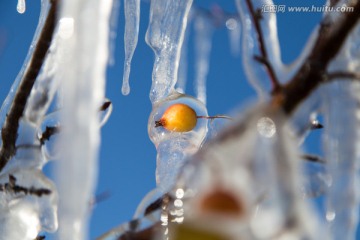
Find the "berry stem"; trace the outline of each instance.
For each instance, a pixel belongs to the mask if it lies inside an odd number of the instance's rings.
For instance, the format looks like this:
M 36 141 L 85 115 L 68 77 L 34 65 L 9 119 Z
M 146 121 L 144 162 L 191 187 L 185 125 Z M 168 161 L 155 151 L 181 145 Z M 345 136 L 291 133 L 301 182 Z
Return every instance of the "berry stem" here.
M 216 115 L 214 116 L 197 116 L 197 118 L 206 119 L 216 119 L 220 118 L 223 119 L 232 120 L 234 119 L 230 117 L 225 115 Z

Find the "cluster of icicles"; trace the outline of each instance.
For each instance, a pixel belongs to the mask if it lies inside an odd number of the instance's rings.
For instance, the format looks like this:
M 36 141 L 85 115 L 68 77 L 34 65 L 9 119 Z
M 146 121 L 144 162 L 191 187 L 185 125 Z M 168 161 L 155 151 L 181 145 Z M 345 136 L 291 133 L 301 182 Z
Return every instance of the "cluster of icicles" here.
M 150 21 L 145 40 L 155 53 L 150 97 L 153 107 L 148 126 L 149 135 L 157 150 L 156 188 L 145 197 L 134 216 L 135 220 L 113 229 L 98 239 L 131 239 L 131 235 L 137 233 L 148 234 L 148 239 L 220 239 L 356 239 L 359 207 L 359 100 L 360 84 L 355 82 L 335 82 L 321 88 L 304 102 L 290 120 L 281 111 L 264 103 L 259 103 L 233 122 L 209 142 L 203 143 L 210 132 L 207 119 L 199 119 L 194 129 L 187 132 L 171 132 L 154 124 L 171 105 L 181 103 L 191 107 L 198 116 L 207 116 L 205 83 L 211 45 L 212 26 L 204 15 L 191 13 L 192 0 L 152 0 L 151 5 Z M 47 58 L 29 99 L 19 129 L 16 154 L 0 173 L 0 239 L 34 239 L 42 231 L 58 231 L 58 239 L 88 239 L 87 230 L 90 203 L 96 179 L 99 131 L 109 112 L 99 114 L 99 108 L 104 100 L 105 69 L 108 60 L 109 26 L 112 0 L 99 1 L 63 0 L 59 24 Z M 255 29 L 245 0 L 236 0 L 242 27 L 242 54 L 245 71 L 250 82 L 262 99 L 270 92 L 267 72 L 253 58 L 259 50 Z M 290 67 L 282 64 L 276 26 L 276 14 L 269 13 L 262 16 L 261 27 L 265 35 L 269 58 L 279 79 L 285 82 L 298 70 L 312 46 L 316 30 L 301 55 Z M 140 0 L 124 0 L 126 24 L 125 29 L 125 55 L 123 93 L 128 95 L 131 60 L 137 44 L 140 12 Z M 308 132 L 308 125 L 320 113 L 324 118 L 325 132 L 323 137 L 326 165 L 315 163 L 303 163 L 300 158 L 299 145 Z M 194 19 L 197 36 L 197 51 L 196 98 L 184 94 L 185 90 L 184 72 L 186 67 L 184 44 L 188 19 Z M 360 27 L 357 26 L 337 57 L 330 66 L 330 70 L 360 72 L 360 48 L 354 45 L 360 40 Z M 3 123 L 32 53 L 49 8 L 49 1 L 42 0 L 42 11 L 38 27 L 26 61 L 1 109 L 1 125 Z M 41 171 L 48 159 L 61 158 L 57 172 L 59 184 L 57 188 Z M 226 18 L 226 25 L 232 32 L 233 49 L 237 48 L 240 27 L 238 18 Z M 61 127 L 62 132 L 58 145 L 54 144 L 54 136 L 43 143 L 41 137 L 48 127 Z M 317 212 L 310 198 L 322 194 L 325 210 Z M 49 114 L 49 107 L 56 93 L 60 94 L 57 106 Z M 25 12 L 25 0 L 18 0 L 18 13 Z M 260 0 L 253 4 L 258 8 L 273 1 Z M 336 22 L 336 17 L 328 14 L 323 17 Z M 59 147 L 68 149 L 65 154 L 58 154 Z M 158 200 L 161 207 L 148 208 Z M 15 185 L 28 191 L 15 191 Z M 58 194 L 63 198 L 58 205 Z M 345 0 L 337 4 L 346 4 Z

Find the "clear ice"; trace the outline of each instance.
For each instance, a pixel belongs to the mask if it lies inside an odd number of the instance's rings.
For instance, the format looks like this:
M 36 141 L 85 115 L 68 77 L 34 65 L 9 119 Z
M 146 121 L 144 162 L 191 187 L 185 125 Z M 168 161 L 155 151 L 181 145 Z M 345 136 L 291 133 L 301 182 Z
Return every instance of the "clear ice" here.
M 156 177 L 157 187 L 164 193 L 172 187 L 176 180 L 179 171 L 183 165 L 186 159 L 197 151 L 201 145 L 206 135 L 208 119 L 198 119 L 197 125 L 192 131 L 181 133 L 171 132 L 162 127 L 155 127 L 155 122 L 161 118 L 165 110 L 170 106 L 177 103 L 182 103 L 187 105 L 194 109 L 198 117 L 199 116 L 207 116 L 207 111 L 203 103 L 192 97 L 182 94 L 176 93 L 161 101 L 156 103 L 151 114 L 150 115 L 148 125 L 148 133 L 157 150 L 157 156 Z
M 124 72 L 123 77 L 122 94 L 128 95 L 130 91 L 129 80 L 131 65 L 131 61 L 138 42 L 139 25 L 140 19 L 140 0 L 124 0 L 125 24 L 125 30 L 124 39 L 125 49 Z
M 150 94 L 150 99 L 153 104 L 157 101 L 165 98 L 173 91 L 177 80 L 181 49 L 187 23 L 187 18 L 192 4 L 192 0 L 185 0 L 181 1 L 173 0 L 152 0 L 150 8 L 150 22 L 146 34 L 146 42 L 153 50 L 155 54 L 155 59 L 152 76 L 152 84 Z
M 22 14 L 25 13 L 26 9 L 26 4 L 25 0 L 18 0 L 17 7 L 17 9 L 18 13 Z
M 195 39 L 195 56 L 196 60 L 195 67 L 195 89 L 197 98 L 206 105 L 206 80 L 209 69 L 210 56 L 211 50 L 212 41 L 213 27 L 211 22 L 206 15 L 200 14 L 195 17 L 194 21 Z

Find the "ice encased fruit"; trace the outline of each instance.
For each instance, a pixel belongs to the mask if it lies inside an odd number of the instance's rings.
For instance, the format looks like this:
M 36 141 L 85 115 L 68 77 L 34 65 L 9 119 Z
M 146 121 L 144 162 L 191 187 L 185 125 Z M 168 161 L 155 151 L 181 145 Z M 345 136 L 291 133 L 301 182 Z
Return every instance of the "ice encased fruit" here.
M 148 129 L 149 135 L 157 150 L 157 159 L 156 178 L 157 186 L 161 191 L 166 192 L 172 187 L 176 180 L 179 171 L 184 164 L 186 158 L 187 158 L 196 152 L 200 147 L 207 133 L 208 125 L 208 119 L 198 119 L 196 126 L 191 131 L 183 132 L 178 132 L 170 131 L 162 127 L 155 127 L 155 121 L 159 121 L 164 114 L 165 111 L 172 105 L 181 103 L 187 105 L 195 111 L 197 116 L 207 116 L 207 110 L 203 103 L 192 97 L 175 92 L 162 101 L 156 103 L 150 116 L 148 124 Z
M 196 125 L 192 131 L 184 132 L 181 133 L 168 131 L 168 130 L 162 127 L 155 127 L 155 121 L 159 121 L 162 117 L 165 111 L 172 105 L 180 103 L 185 104 L 192 108 L 196 113 L 197 116 L 207 116 L 207 110 L 203 103 L 196 99 L 190 96 L 176 92 L 175 92 L 165 99 L 155 104 L 149 118 L 148 127 L 148 132 L 151 140 L 155 145 L 157 147 L 161 141 L 170 139 L 176 137 L 180 136 L 189 138 L 193 142 L 197 145 L 201 144 L 207 131 L 208 125 L 208 119 L 198 119 Z

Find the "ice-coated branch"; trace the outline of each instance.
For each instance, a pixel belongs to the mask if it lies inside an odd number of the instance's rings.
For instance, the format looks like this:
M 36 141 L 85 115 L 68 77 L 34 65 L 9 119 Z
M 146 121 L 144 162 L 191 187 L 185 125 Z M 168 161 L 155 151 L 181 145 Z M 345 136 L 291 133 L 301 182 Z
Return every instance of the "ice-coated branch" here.
M 52 192 L 51 191 L 50 189 L 43 188 L 39 188 L 31 187 L 29 188 L 21 186 L 16 184 L 16 177 L 12 175 L 9 175 L 9 182 L 4 184 L 0 184 L 0 192 L 11 193 L 18 194 L 22 193 L 26 195 L 34 195 L 40 197 L 43 195 L 48 195 Z
M 276 91 L 280 88 L 280 84 L 278 80 L 274 69 L 272 65 L 269 60 L 268 51 L 266 48 L 265 41 L 262 29 L 260 24 L 261 18 L 262 20 L 261 10 L 259 9 L 255 9 L 253 5 L 251 0 L 246 0 L 246 3 L 248 7 L 257 33 L 257 37 L 258 43 L 260 50 L 260 56 L 254 56 L 254 58 L 265 66 L 268 72 L 272 85 L 272 91 Z
M 291 114 L 303 100 L 307 98 L 320 84 L 324 82 L 324 75 L 331 60 L 337 55 L 351 31 L 352 31 L 355 25 L 358 24 L 360 16 L 360 1 L 349 1 L 348 7 L 353 7 L 353 11 L 340 14 L 333 16 L 327 15 L 320 24 L 318 36 L 312 49 L 299 70 L 291 80 L 280 89 L 280 91 L 274 93 L 273 98 L 273 103 L 277 105 L 281 105 L 284 110 L 287 114 Z
M 0 172 L 15 153 L 16 151 L 15 143 L 17 138 L 17 133 L 19 125 L 19 120 L 22 116 L 25 108 L 26 103 L 36 79 L 44 62 L 46 54 L 50 46 L 56 23 L 56 14 L 58 2 L 57 0 L 52 0 L 49 12 L 35 48 L 33 55 L 27 68 L 26 69 L 13 101 L 1 131 L 2 145 L 0 152 Z

